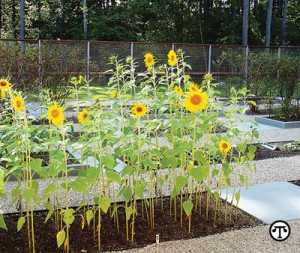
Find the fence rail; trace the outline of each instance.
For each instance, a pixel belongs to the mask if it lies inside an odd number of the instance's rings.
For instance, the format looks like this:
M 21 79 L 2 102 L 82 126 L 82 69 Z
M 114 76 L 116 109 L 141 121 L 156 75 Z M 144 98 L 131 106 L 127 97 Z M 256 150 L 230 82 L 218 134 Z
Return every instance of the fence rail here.
M 284 54 L 292 54 L 300 58 L 300 47 L 278 47 L 244 46 L 236 46 L 201 44 L 165 43 L 121 42 L 87 41 L 45 40 L 18 40 L 0 39 L 0 52 L 1 56 L 0 75 L 3 77 L 10 76 L 13 82 L 26 86 L 33 83 L 38 84 L 48 83 L 49 87 L 54 82 L 61 84 L 67 83 L 70 77 L 79 74 L 85 75 L 88 80 L 92 80 L 93 85 L 105 85 L 108 76 L 112 75 L 108 71 L 113 67 L 108 64 L 111 55 L 118 55 L 119 60 L 128 56 L 133 57 L 139 64 L 135 71 L 137 73 L 142 72 L 146 70 L 143 62 L 145 53 L 150 52 L 154 54 L 155 58 L 158 62 L 165 63 L 167 54 L 170 49 L 182 49 L 187 57 L 187 61 L 192 67 L 188 74 L 192 75 L 196 80 L 201 78 L 205 73 L 212 73 L 216 78 L 220 80 L 230 76 L 238 75 L 247 79 L 249 72 L 248 60 L 250 54 L 256 54 L 262 52 L 266 52 L 274 54 L 278 59 Z

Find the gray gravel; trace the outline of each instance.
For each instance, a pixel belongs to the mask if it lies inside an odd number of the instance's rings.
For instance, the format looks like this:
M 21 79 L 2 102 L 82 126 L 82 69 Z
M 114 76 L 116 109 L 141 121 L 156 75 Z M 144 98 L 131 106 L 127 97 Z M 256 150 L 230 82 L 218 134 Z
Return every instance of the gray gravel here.
M 291 234 L 289 238 L 282 242 L 273 241 L 269 234 L 269 225 L 239 230 L 235 230 L 218 234 L 187 240 L 172 241 L 149 245 L 143 248 L 135 249 L 124 251 L 118 251 L 121 252 L 139 253 L 146 252 L 150 253 L 155 252 L 176 253 L 198 252 L 213 253 L 230 253 L 234 252 L 241 253 L 262 253 L 260 252 L 269 253 L 281 252 L 288 253 L 295 253 L 300 252 L 300 220 L 289 221 L 291 229 Z

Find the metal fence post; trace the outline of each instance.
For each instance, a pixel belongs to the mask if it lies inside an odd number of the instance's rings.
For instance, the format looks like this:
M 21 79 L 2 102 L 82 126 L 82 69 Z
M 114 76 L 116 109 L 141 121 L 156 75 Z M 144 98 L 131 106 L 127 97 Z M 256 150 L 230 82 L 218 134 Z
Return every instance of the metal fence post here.
M 130 53 L 131 61 L 133 61 L 134 53 L 133 52 L 134 48 L 134 44 L 135 43 L 131 42 L 131 46 Z M 133 93 L 132 84 L 130 87 L 130 93 L 132 97 Z M 132 70 L 133 72 L 132 65 L 130 70 L 131 74 L 130 72 L 131 78 L 131 83 L 132 81 L 132 73 L 133 75 Z
M 89 83 L 90 79 L 90 41 L 88 41 L 87 44 L 87 80 Z
M 39 64 L 38 71 L 39 80 L 38 93 L 38 103 L 40 103 L 41 90 L 42 80 L 42 56 L 41 52 L 42 48 L 42 42 L 39 38 L 38 43 L 38 66 Z
M 211 69 L 212 57 L 212 46 L 210 43 L 209 48 L 208 63 L 208 73 L 211 73 Z
M 249 50 L 249 46 L 246 46 L 245 55 L 246 56 L 245 63 L 245 73 L 246 85 L 248 81 L 248 62 Z

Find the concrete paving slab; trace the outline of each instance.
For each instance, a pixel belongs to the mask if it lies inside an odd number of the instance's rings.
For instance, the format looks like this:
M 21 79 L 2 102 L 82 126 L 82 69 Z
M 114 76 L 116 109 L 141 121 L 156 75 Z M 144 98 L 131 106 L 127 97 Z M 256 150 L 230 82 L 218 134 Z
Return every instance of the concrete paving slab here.
M 265 223 L 270 224 L 277 220 L 282 220 L 286 221 L 300 218 L 300 187 L 288 182 L 272 182 L 272 183 L 250 186 L 248 190 L 242 189 L 238 206 L 241 209 Z M 228 201 L 231 202 L 233 189 L 229 189 Z M 227 192 L 223 190 L 221 196 L 224 200 Z M 234 201 L 233 205 L 236 205 L 236 201 Z

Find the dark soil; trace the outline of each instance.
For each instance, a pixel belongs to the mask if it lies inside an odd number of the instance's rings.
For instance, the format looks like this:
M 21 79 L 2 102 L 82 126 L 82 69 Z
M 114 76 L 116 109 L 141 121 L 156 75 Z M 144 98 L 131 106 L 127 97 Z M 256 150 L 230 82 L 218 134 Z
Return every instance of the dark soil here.
M 285 144 L 289 142 L 273 142 L 271 143 L 267 143 L 277 148 L 274 150 L 272 150 L 262 146 L 261 144 L 256 144 L 257 149 L 254 160 L 268 159 L 280 157 L 290 157 L 298 155 L 300 155 L 300 150 L 295 151 L 289 150 L 284 147 L 284 143 Z
M 183 224 L 181 228 L 179 213 L 180 215 L 179 205 L 177 205 L 177 217 L 175 221 L 174 214 L 170 215 L 169 204 L 169 198 L 165 198 L 163 204 L 164 208 L 162 211 L 160 199 L 155 208 L 155 226 L 153 230 L 149 228 L 146 216 L 142 220 L 141 207 L 138 208 L 139 212 L 135 224 L 135 239 L 133 243 L 126 240 L 125 219 L 124 208 L 119 208 L 119 215 L 120 233 L 118 234 L 113 218 L 110 218 L 109 211 L 107 215 L 102 214 L 101 233 L 101 250 L 105 251 L 126 249 L 145 246 L 145 245 L 155 243 L 156 239 L 156 235 L 159 235 L 160 242 L 172 240 L 187 239 L 206 236 L 211 234 L 220 233 L 225 231 L 261 225 L 262 223 L 240 210 L 233 208 L 232 221 L 227 216 L 227 223 L 224 219 L 224 212 L 225 206 L 222 201 L 221 209 L 214 225 L 214 210 L 215 204 L 212 199 L 209 209 L 209 217 L 206 221 L 205 212 L 205 194 L 203 194 L 201 216 L 198 210 L 192 214 L 192 227 L 190 235 L 188 232 L 188 220 L 183 213 Z M 28 252 L 26 223 L 20 232 L 17 232 L 17 221 L 20 215 L 14 214 L 4 216 L 8 228 L 8 232 L 2 229 L 0 231 L 0 236 L 1 240 L 0 249 L 0 253 L 23 253 Z M 63 252 L 63 248 L 57 249 L 56 236 L 57 231 L 55 230 L 54 221 L 52 218 L 45 223 L 46 212 L 36 212 L 34 215 L 36 242 L 36 252 L 47 253 L 54 253 Z M 92 224 L 89 228 L 86 223 L 84 229 L 81 229 L 82 220 L 79 212 L 71 226 L 70 233 L 70 252 L 99 252 L 97 248 L 97 239 L 93 235 L 93 229 Z M 236 209 L 238 213 L 237 220 L 235 216 Z M 178 199 L 177 203 L 181 202 Z

